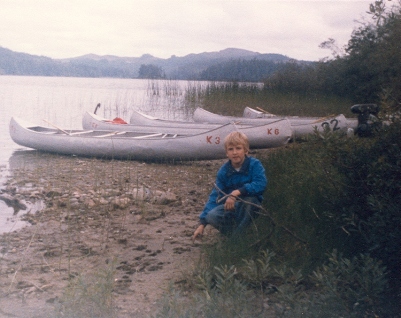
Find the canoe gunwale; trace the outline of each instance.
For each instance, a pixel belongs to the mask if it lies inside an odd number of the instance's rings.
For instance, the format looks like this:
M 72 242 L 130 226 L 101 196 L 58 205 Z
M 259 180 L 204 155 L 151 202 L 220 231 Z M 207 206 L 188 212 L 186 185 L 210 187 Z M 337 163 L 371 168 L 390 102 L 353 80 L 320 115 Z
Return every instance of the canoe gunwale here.
M 239 130 L 238 126 L 232 123 L 222 124 L 210 130 L 190 135 L 159 133 L 152 134 L 127 131 L 93 130 L 69 130 L 69 135 L 62 133 L 56 129 L 40 126 L 36 126 L 14 117 L 10 120 L 10 135 L 14 142 L 23 146 L 43 151 L 80 156 L 110 158 L 129 158 L 133 160 L 210 160 L 226 158 L 224 146 L 224 139 L 230 132 Z M 252 149 L 280 147 L 288 143 L 293 133 L 287 120 L 279 119 L 267 125 L 253 126 L 248 126 L 241 128 L 249 136 Z

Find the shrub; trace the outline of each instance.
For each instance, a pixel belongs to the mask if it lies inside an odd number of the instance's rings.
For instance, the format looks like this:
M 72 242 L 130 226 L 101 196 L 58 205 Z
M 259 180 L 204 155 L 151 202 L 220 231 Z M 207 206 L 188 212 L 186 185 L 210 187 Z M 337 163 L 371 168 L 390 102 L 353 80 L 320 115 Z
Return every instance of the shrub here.
M 275 305 L 277 315 L 281 317 L 299 317 L 307 313 L 307 317 L 386 317 L 392 314 L 386 306 L 386 293 L 388 289 L 388 282 L 386 276 L 386 268 L 378 261 L 365 254 L 360 255 L 351 259 L 343 258 L 335 249 L 329 256 L 329 260 L 315 270 L 309 279 L 315 284 L 312 288 L 307 289 L 300 283 L 305 279 L 299 274 L 288 275 L 285 271 L 281 271 L 280 275 L 284 280 L 284 284 L 278 287 L 278 301 Z
M 278 228 L 265 244 L 273 249 L 287 261 L 291 260 L 294 266 L 309 271 L 322 262 L 324 254 L 335 248 L 351 260 L 355 255 L 368 254 L 382 262 L 387 268 L 391 284 L 389 294 L 400 296 L 401 238 L 401 138 L 401 123 L 394 123 L 386 126 L 373 137 L 368 139 L 352 138 L 328 134 L 316 136 L 307 143 L 295 145 L 291 150 L 285 149 L 278 151 L 265 162 L 269 175 L 270 182 L 266 205 L 278 223 L 285 224 L 309 243 L 302 244 L 286 234 Z M 398 302 L 395 296 L 393 302 Z

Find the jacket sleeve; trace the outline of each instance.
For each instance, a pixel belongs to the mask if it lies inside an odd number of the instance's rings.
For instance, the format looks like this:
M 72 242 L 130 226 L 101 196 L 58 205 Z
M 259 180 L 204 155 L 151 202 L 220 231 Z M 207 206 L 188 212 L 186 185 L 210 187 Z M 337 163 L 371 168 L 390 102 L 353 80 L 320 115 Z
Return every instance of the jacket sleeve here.
M 245 183 L 239 190 L 241 193 L 241 195 L 248 196 L 258 196 L 263 194 L 267 186 L 268 181 L 267 180 L 264 167 L 263 166 L 259 160 L 254 160 L 251 164 L 250 170 L 251 176 L 251 180 L 249 183 Z

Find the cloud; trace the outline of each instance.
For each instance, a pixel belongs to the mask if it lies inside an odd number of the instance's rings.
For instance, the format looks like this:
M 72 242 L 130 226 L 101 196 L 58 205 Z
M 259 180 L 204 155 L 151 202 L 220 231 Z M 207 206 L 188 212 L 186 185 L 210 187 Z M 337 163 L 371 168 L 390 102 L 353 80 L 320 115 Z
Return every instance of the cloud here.
M 220 50 L 229 47 L 236 47 L 264 53 L 280 53 L 297 59 L 318 59 L 326 54 L 318 47 L 320 43 L 332 37 L 345 44 L 351 35 L 355 22 L 368 8 L 370 1 L 338 1 L 307 1 L 231 0 L 135 0 L 100 0 L 96 1 L 84 0 L 59 1 L 55 0 L 0 0 L 2 8 L 0 12 L 0 45 L 16 51 L 48 56 L 56 58 L 70 57 L 91 53 L 103 55 L 108 54 L 123 56 L 139 56 L 146 53 L 165 58 L 174 55 L 182 56 L 191 53 Z

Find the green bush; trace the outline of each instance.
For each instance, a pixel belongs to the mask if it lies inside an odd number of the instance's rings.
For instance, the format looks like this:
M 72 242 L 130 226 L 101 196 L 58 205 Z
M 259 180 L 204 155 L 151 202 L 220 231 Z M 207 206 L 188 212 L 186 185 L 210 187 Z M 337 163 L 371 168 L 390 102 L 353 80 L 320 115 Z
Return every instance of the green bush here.
M 289 149 L 280 149 L 264 161 L 270 182 L 267 193 L 266 207 L 278 224 L 284 225 L 308 243 L 303 244 L 277 226 L 274 232 L 265 243 L 265 247 L 270 247 L 284 260 L 296 268 L 301 268 L 307 273 L 322 262 L 325 254 L 335 249 L 349 258 L 366 253 L 379 260 L 387 267 L 391 284 L 389 295 L 400 296 L 401 236 L 401 123 L 394 123 L 380 130 L 376 136 L 368 139 L 352 138 L 331 134 L 315 136 L 306 143 L 294 145 Z M 264 223 L 260 222 L 259 227 L 263 229 Z M 394 296 L 394 303 L 398 301 Z
M 202 317 L 206 318 L 223 317 L 238 318 L 257 317 L 262 311 L 253 301 L 254 296 L 252 290 L 248 289 L 246 283 L 238 278 L 238 272 L 235 266 L 217 266 L 212 269 L 204 270 L 197 275 L 196 282 L 197 287 L 200 293 L 194 293 L 191 297 L 184 299 L 180 293 L 173 289 L 170 290 L 161 301 L 160 311 L 154 317 Z
M 343 257 L 334 250 L 324 264 L 318 267 L 311 277 L 305 278 L 300 274 L 286 271 L 277 272 L 284 282 L 278 287 L 277 300 L 275 304 L 276 313 L 278 317 L 298 317 L 302 316 L 313 317 L 392 317 L 391 308 L 386 306 L 386 293 L 388 289 L 388 282 L 386 276 L 386 268 L 378 261 L 365 254 L 349 259 Z M 304 283 L 309 280 L 309 287 Z
M 381 317 L 386 311 L 385 306 L 385 296 L 388 289 L 388 280 L 386 274 L 386 269 L 381 262 L 376 260 L 365 254 L 361 254 L 357 257 L 350 259 L 344 258 L 335 251 L 329 257 L 329 262 L 318 268 L 314 273 L 314 279 L 318 287 L 320 287 L 319 293 L 326 295 L 324 301 L 319 307 L 326 306 L 330 303 L 339 305 L 339 310 L 352 316 L 359 317 Z
M 398 122 L 386 127 L 378 133 L 376 137 L 366 142 L 354 145 L 352 151 L 342 152 L 338 151 L 336 156 L 332 158 L 332 163 L 344 177 L 347 187 L 343 187 L 344 195 L 333 200 L 333 207 L 342 214 L 343 225 L 350 233 L 357 252 L 369 253 L 376 258 L 380 259 L 388 267 L 396 292 L 400 292 L 401 275 L 400 271 L 401 263 L 401 166 L 401 124 Z
M 275 253 L 267 250 L 261 252 L 254 258 L 246 260 L 236 266 L 218 266 L 200 271 L 196 277 L 196 285 L 199 292 L 192 293 L 190 297 L 184 298 L 182 294 L 173 289 L 162 299 L 160 309 L 155 317 L 286 317 L 367 317 L 395 317 L 393 309 L 386 297 L 388 290 L 388 281 L 385 268 L 380 261 L 375 260 L 365 253 L 350 259 L 343 257 L 335 249 L 328 257 L 322 265 L 316 268 L 311 275 L 305 276 L 300 271 L 284 266 L 275 260 Z

